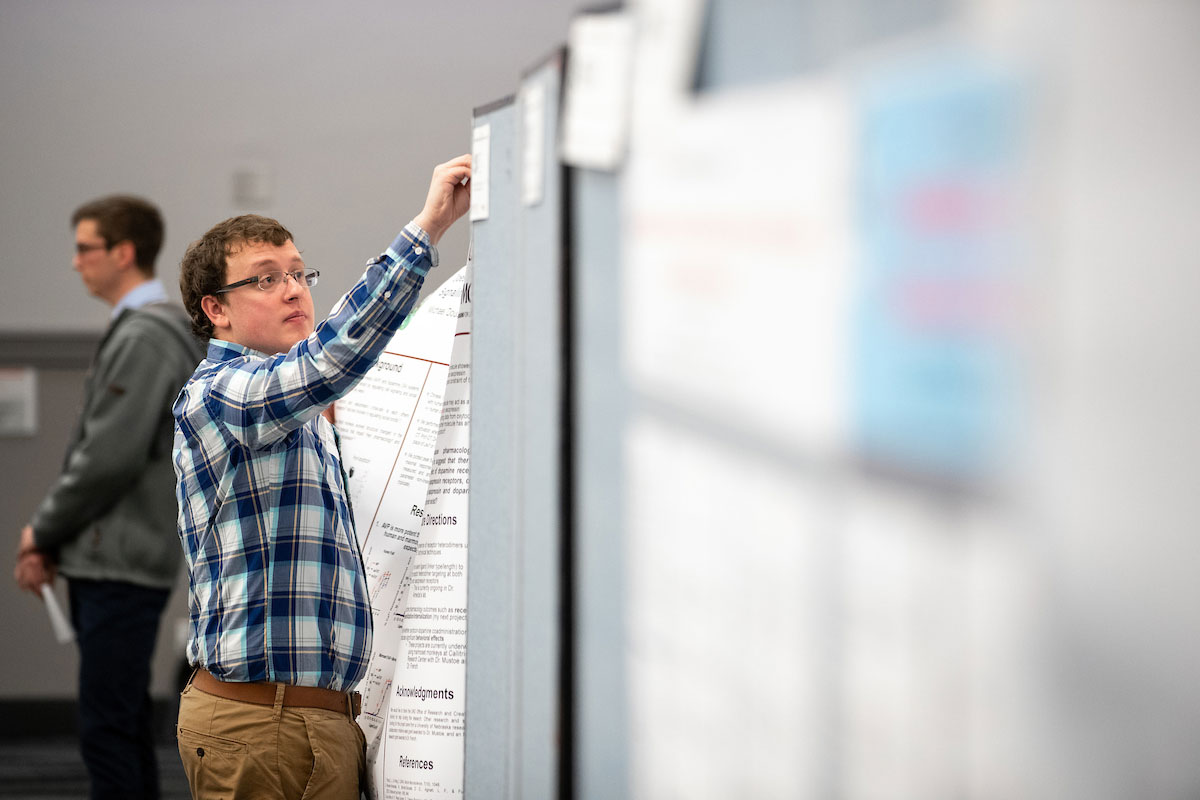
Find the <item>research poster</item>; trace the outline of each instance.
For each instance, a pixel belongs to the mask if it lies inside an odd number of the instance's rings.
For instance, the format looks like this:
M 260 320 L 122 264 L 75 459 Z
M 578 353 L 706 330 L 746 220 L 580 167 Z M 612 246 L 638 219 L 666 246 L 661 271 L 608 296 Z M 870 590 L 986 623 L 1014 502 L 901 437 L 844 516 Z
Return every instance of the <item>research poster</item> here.
M 359 723 L 367 740 L 370 796 L 384 800 L 462 795 L 465 692 L 467 517 L 469 483 L 470 309 L 470 267 L 469 263 L 419 306 L 390 343 L 383 357 L 357 388 L 337 404 L 336 418 L 374 619 L 374 647 L 366 676 L 357 689 L 364 695 Z

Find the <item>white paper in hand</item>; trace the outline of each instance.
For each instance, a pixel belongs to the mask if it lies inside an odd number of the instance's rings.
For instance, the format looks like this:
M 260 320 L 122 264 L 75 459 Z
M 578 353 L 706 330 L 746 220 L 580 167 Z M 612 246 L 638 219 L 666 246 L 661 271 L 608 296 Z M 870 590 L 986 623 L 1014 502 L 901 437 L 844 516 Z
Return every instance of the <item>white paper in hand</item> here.
M 56 639 L 61 644 L 71 643 L 75 637 L 74 631 L 50 585 L 46 583 L 41 585 L 41 591 Z

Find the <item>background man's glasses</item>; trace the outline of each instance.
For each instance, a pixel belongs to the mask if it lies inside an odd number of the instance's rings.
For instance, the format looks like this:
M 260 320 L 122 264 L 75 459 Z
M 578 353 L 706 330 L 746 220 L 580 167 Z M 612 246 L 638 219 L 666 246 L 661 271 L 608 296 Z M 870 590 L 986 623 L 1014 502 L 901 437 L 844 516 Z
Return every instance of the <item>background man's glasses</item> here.
M 108 250 L 112 248 L 106 243 L 91 243 L 93 244 L 76 242 L 75 247 L 76 253 L 81 256 L 83 256 L 90 252 L 97 250 Z
M 214 294 L 224 293 L 244 285 L 256 284 L 258 289 L 262 291 L 270 291 L 283 286 L 286 282 L 287 277 L 292 278 L 298 285 L 302 284 L 311 287 L 317 284 L 319 272 L 316 268 L 290 271 L 273 271 L 232 283 L 218 289 Z

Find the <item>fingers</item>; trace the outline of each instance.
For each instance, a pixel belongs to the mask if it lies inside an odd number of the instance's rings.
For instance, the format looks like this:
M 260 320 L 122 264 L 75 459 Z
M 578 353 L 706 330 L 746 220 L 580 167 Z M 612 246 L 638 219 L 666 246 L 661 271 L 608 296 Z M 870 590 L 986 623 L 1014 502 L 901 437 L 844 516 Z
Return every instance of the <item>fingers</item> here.
M 442 164 L 438 167 L 452 167 L 465 166 L 470 167 L 472 157 L 470 153 L 461 155 Z
M 441 180 L 451 184 L 460 184 L 471 175 L 471 154 L 465 154 L 440 165 L 435 170 L 435 180 Z
M 28 591 L 32 592 L 36 590 L 37 585 L 38 570 L 27 556 L 19 560 L 14 573 L 14 577 L 19 588 L 24 591 Z
M 27 553 L 19 559 L 14 570 L 14 578 L 19 588 L 32 593 L 40 597 L 40 587 L 44 584 L 53 583 L 55 570 L 47 567 L 47 560 L 40 553 Z
M 471 175 L 471 169 L 469 165 L 464 167 L 459 167 L 452 170 L 448 171 L 448 176 L 452 184 L 463 184 Z
M 459 172 L 465 169 L 469 172 L 472 162 L 472 158 L 471 154 L 464 154 L 438 165 L 434 171 Z
M 36 568 L 32 568 L 27 558 L 22 558 L 18 563 L 14 573 L 14 578 L 19 588 L 24 591 L 35 592 L 40 584 L 37 581 L 38 573 Z
M 424 208 L 415 220 L 430 237 L 433 244 L 437 244 L 442 234 L 458 219 L 464 214 L 469 205 L 470 187 L 464 184 L 471 174 L 471 154 L 465 154 L 435 166 Z

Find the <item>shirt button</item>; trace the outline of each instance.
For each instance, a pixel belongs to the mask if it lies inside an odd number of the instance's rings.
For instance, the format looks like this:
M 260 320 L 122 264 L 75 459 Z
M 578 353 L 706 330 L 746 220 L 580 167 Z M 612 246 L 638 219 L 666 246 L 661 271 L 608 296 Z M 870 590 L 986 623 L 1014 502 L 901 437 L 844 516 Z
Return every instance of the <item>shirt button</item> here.
M 386 300 L 390 300 L 391 294 L 390 290 L 384 292 L 383 297 Z
M 422 254 L 424 251 L 422 247 L 420 246 L 415 246 L 414 248 L 414 252 L 418 255 Z

